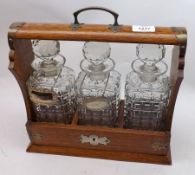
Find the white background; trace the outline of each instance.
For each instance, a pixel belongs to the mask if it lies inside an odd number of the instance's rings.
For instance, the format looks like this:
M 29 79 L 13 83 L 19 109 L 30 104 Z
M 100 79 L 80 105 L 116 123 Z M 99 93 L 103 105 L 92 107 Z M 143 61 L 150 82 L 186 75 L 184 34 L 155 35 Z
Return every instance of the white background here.
M 195 85 L 195 24 L 194 20 L 195 12 L 195 1 L 191 0 L 134 0 L 136 1 L 125 0 L 121 1 L 117 0 L 70 0 L 41 0 L 0 0 L 0 175 L 9 175 L 14 174 L 27 175 L 74 175 L 78 174 L 85 175 L 110 174 L 115 175 L 121 174 L 143 175 L 169 175 L 184 174 L 193 175 L 195 172 L 195 139 L 194 135 L 195 131 L 195 95 L 194 91 Z M 119 13 L 119 23 L 124 24 L 132 24 L 164 26 L 185 26 L 188 31 L 188 45 L 186 57 L 185 78 L 180 89 L 174 114 L 172 133 L 172 140 L 171 142 L 173 166 L 167 166 L 116 161 L 95 159 L 81 158 L 41 154 L 36 154 L 26 153 L 25 150 L 29 142 L 25 127 L 26 119 L 26 113 L 21 92 L 17 83 L 11 73 L 7 70 L 8 62 L 8 54 L 9 50 L 7 42 L 7 36 L 8 26 L 13 22 L 21 21 L 30 22 L 50 22 L 69 23 L 73 21 L 72 13 L 76 10 L 83 7 L 96 5 L 107 7 Z M 135 55 L 135 50 L 130 45 L 124 45 L 112 44 L 112 56 L 115 60 L 117 64 L 116 69 L 121 72 L 123 77 L 130 69 L 130 62 Z M 83 43 L 65 43 L 62 47 L 62 52 L 67 58 L 67 65 L 78 71 L 79 62 L 82 58 L 81 49 Z M 110 24 L 113 20 L 111 16 L 103 12 L 94 11 L 89 13 L 83 13 L 80 18 L 81 21 L 87 23 L 101 23 Z M 72 59 L 76 59 L 73 63 Z

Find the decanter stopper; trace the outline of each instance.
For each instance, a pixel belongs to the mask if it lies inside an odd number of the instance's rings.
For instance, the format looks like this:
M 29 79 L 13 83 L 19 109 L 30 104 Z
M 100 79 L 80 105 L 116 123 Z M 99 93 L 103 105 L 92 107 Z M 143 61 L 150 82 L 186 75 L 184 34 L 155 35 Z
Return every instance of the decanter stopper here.
M 32 43 L 33 51 L 36 57 L 42 60 L 39 64 L 40 65 L 32 64 L 32 66 L 34 70 L 38 70 L 39 69 L 42 73 L 43 75 L 48 76 L 56 76 L 60 71 L 65 62 L 65 58 L 62 56 L 60 54 L 59 58 L 58 55 L 60 51 L 60 45 L 59 41 L 53 40 L 33 40 Z
M 154 66 L 155 64 L 163 59 L 165 55 L 165 47 L 163 45 L 151 44 L 139 44 L 138 46 L 137 44 L 136 51 L 137 57 L 146 64 L 150 66 Z
M 114 62 L 110 57 L 111 48 L 110 47 L 108 43 L 100 42 L 86 42 L 84 45 L 83 50 L 83 54 L 85 59 L 81 61 L 81 69 L 89 75 L 91 79 L 96 80 L 102 80 L 106 78 L 108 74 L 114 67 Z
M 40 58 L 44 60 L 49 60 L 56 56 L 58 53 L 59 55 L 60 49 L 60 45 L 59 41 L 53 40 L 33 40 L 32 45 L 33 43 L 33 50 L 35 55 Z
M 83 53 L 85 58 L 94 65 L 97 66 L 101 64 L 107 59 L 108 59 L 110 55 L 111 49 L 108 43 L 98 42 L 86 42 L 83 48 Z
M 138 73 L 142 81 L 147 82 L 154 82 L 160 75 L 164 74 L 167 70 L 167 66 L 164 62 L 160 61 L 164 58 L 165 54 L 165 48 L 163 45 L 151 44 L 138 44 L 136 48 L 136 52 L 138 59 L 133 61 L 132 64 L 132 69 L 137 73 Z

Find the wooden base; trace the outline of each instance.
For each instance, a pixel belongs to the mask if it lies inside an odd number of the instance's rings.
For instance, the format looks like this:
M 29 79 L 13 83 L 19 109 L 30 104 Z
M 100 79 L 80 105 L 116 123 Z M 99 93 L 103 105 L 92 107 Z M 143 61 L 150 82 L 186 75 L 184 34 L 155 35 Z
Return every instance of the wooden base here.
M 65 147 L 53 146 L 48 146 L 40 145 L 30 144 L 27 149 L 27 153 L 28 152 L 45 153 L 50 154 L 65 155 L 72 156 L 91 157 L 96 158 L 100 158 L 116 160 L 131 161 L 136 162 L 149 163 L 160 164 L 171 165 L 171 156 L 170 149 L 167 155 L 154 155 L 150 154 L 134 153 L 125 152 L 111 151 L 99 150 L 95 150 L 76 148 Z

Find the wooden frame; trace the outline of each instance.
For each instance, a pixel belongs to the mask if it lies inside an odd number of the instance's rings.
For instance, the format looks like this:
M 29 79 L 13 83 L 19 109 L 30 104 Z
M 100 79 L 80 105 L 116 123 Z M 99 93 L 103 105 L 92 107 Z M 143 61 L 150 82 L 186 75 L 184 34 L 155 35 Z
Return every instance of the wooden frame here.
M 8 34 L 8 38 L 10 49 L 10 55 L 9 53 L 10 63 L 9 68 L 16 78 L 22 91 L 26 107 L 28 120 L 26 125 L 31 143 L 27 149 L 28 152 L 35 152 L 78 156 L 104 158 L 111 159 L 142 162 L 166 164 L 171 164 L 170 141 L 170 134 L 174 108 L 178 92 L 183 76 L 185 50 L 186 52 L 187 34 L 185 28 L 175 27 L 156 27 L 156 31 L 151 33 L 143 32 L 133 32 L 131 26 L 120 26 L 120 28 L 117 32 L 113 32 L 107 25 L 84 24 L 75 30 L 74 31 L 71 24 L 54 24 L 20 23 L 15 23 L 10 26 L 10 30 Z M 27 92 L 26 82 L 32 71 L 30 64 L 34 57 L 30 40 L 32 39 L 51 39 L 73 41 L 101 41 L 125 43 L 149 43 L 174 45 L 171 69 L 171 83 L 172 87 L 171 92 L 166 119 L 166 129 L 163 131 L 151 131 L 128 129 L 123 129 L 123 108 L 124 104 L 121 100 L 120 107 L 120 124 L 118 128 L 112 128 L 96 126 L 83 126 L 77 125 L 78 117 L 76 113 L 71 124 L 70 125 L 60 124 L 35 122 L 35 115 L 32 109 L 32 105 Z M 89 136 L 92 135 L 96 135 L 100 137 L 109 137 L 110 143 L 106 145 L 92 145 L 89 143 L 81 143 L 80 138 L 82 134 Z

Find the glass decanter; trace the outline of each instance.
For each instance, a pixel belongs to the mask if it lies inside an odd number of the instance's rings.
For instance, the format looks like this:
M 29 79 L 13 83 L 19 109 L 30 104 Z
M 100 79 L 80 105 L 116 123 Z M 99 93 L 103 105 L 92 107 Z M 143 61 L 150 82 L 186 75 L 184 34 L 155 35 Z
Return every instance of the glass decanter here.
M 138 59 L 134 60 L 131 65 L 132 71 L 128 74 L 126 78 L 125 95 L 125 127 L 130 128 L 150 130 L 163 130 L 165 122 L 165 117 L 166 115 L 170 89 L 168 76 L 166 74 L 168 67 L 166 63 L 162 61 L 165 55 L 165 48 L 163 45 L 151 44 L 140 44 L 136 47 L 136 51 Z
M 34 60 L 31 65 L 34 71 L 27 81 L 27 85 L 30 98 L 32 102 L 33 107 L 36 117 L 36 121 L 45 122 L 56 122 L 68 124 L 71 123 L 72 118 L 75 111 L 75 94 L 74 87 L 75 77 L 74 72 L 71 68 L 64 66 L 66 60 L 65 57 L 59 54 L 60 50 L 60 45 L 59 41 L 49 40 L 33 40 L 32 43 L 33 51 L 35 56 Z
M 117 125 L 118 115 L 118 110 L 120 90 L 120 79 L 121 75 L 117 71 L 113 70 L 115 66 L 114 60 L 110 58 L 110 53 L 111 49 L 108 43 L 98 42 L 85 42 L 83 49 L 83 54 L 85 59 L 82 60 L 80 66 L 82 70 L 79 74 L 76 83 L 77 103 L 79 118 L 79 124 L 102 125 L 110 126 L 113 127 Z

